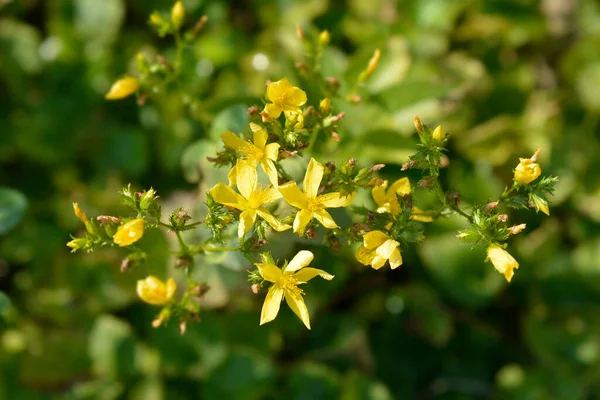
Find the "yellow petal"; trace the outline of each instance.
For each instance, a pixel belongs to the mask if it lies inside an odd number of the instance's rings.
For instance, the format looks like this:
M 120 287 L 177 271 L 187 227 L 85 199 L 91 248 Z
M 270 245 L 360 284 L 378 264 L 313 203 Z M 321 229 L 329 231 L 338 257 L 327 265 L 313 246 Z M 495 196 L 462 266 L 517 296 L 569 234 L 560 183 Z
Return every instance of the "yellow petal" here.
M 313 217 L 317 219 L 324 227 L 328 229 L 332 229 L 339 228 L 339 227 L 328 212 L 324 210 L 316 210 L 318 211 L 313 211 Z
M 264 151 L 265 155 L 265 159 L 266 158 L 273 161 L 277 161 L 279 152 L 280 144 L 276 143 L 271 143 L 267 145 L 266 146 Z
M 306 250 L 302 250 L 295 255 L 293 259 L 289 262 L 284 272 L 292 272 L 297 271 L 310 264 L 313 260 L 314 256 L 312 252 Z
M 111 87 L 109 91 L 105 96 L 105 99 L 110 100 L 114 100 L 121 99 L 133 94 L 137 91 L 139 86 L 138 81 L 136 78 L 129 76 L 125 76 L 114 83 Z
M 386 189 L 388 185 L 388 181 L 384 181 L 383 185 L 379 186 L 375 186 L 372 190 L 372 195 L 374 200 L 378 206 L 383 206 L 386 202 Z
M 285 296 L 286 301 L 288 305 L 292 310 L 302 321 L 309 330 L 311 329 L 310 326 L 309 314 L 307 308 L 301 295 L 297 292 L 289 290 L 284 290 Z
M 262 205 L 271 203 L 281 198 L 282 196 L 280 192 L 277 189 L 273 188 L 268 188 L 261 192 L 260 197 L 260 204 Z
M 347 207 L 351 204 L 356 193 L 352 193 L 347 196 L 342 196 L 338 191 L 333 193 L 328 193 L 317 197 L 317 199 L 321 205 L 327 208 Z
M 394 269 L 401 265 L 402 265 L 403 260 L 400 252 L 398 248 L 396 248 L 392 253 L 389 259 L 391 269 Z
M 396 241 L 391 239 L 387 239 L 382 245 L 377 248 L 376 253 L 381 257 L 387 260 L 391 257 L 393 252 L 399 245 L 400 244 Z
M 373 269 L 377 270 L 384 266 L 387 259 L 382 257 L 376 254 L 372 261 L 371 265 Z
M 222 140 L 226 146 L 234 150 L 239 152 L 243 152 L 251 146 L 253 146 L 252 144 L 242 139 L 234 133 L 230 131 L 225 131 L 221 136 Z
M 296 215 L 293 224 L 293 231 L 296 233 L 302 233 L 307 225 L 313 217 L 313 212 L 307 209 L 301 209 Z
M 173 298 L 177 288 L 175 280 L 173 278 L 169 278 L 165 284 L 166 288 L 166 298 L 169 303 Z
M 263 170 L 268 177 L 273 187 L 278 188 L 278 174 L 275 166 L 273 162 L 274 161 L 272 161 L 268 159 L 264 159 L 260 164 Z
M 279 105 L 273 103 L 270 103 L 266 104 L 265 109 L 264 111 L 268 114 L 269 117 L 273 119 L 277 119 L 281 114 L 283 110 Z
M 407 177 L 396 180 L 390 187 L 388 191 L 388 197 L 395 198 L 396 193 L 401 196 L 404 196 L 411 193 L 412 189 L 409 179 Z
M 247 233 L 251 229 L 254 224 L 256 219 L 257 211 L 253 209 L 249 209 L 242 212 L 239 217 L 238 234 L 239 237 L 243 237 L 245 233 Z
M 487 252 L 487 257 L 492 263 L 495 269 L 499 272 L 503 274 L 508 282 L 510 282 L 514 274 L 514 269 L 518 269 L 519 265 L 517 261 L 505 250 L 497 244 L 493 244 L 488 247 Z
M 230 187 L 221 182 L 212 188 L 209 192 L 210 194 L 218 203 L 241 210 L 248 208 L 248 203 L 246 199 L 245 199 L 237 193 Z
M 372 262 L 374 257 L 376 256 L 375 249 L 368 249 L 362 245 L 358 248 L 356 255 L 356 259 L 362 264 L 365 265 L 371 265 Z
M 268 137 L 268 133 L 261 127 L 258 125 L 254 123 L 250 123 L 249 126 L 253 133 L 253 141 L 255 146 L 262 151 L 264 151 Z
M 335 277 L 323 270 L 314 268 L 307 267 L 302 269 L 293 275 L 296 280 L 300 283 L 305 283 L 309 281 L 316 276 L 320 276 L 324 279 L 331 280 Z
M 272 264 L 266 263 L 255 263 L 260 273 L 264 280 L 275 283 L 282 277 L 282 273 L 281 269 L 276 266 Z
M 306 195 L 298 187 L 295 182 L 289 182 L 285 184 L 280 186 L 279 186 L 278 190 L 282 195 L 285 201 L 292 206 L 299 209 L 308 209 L 308 201 Z
M 288 96 L 288 104 L 296 106 L 300 106 L 305 104 L 307 100 L 307 96 L 305 92 L 297 87 L 294 87 L 290 89 Z
M 175 281 L 171 278 L 169 280 L 166 287 L 164 283 L 159 279 L 150 275 L 145 279 L 137 281 L 136 291 L 139 297 L 146 303 L 154 305 L 163 305 L 167 304 L 172 300 L 176 287 Z
M 275 82 L 271 82 L 267 87 L 266 95 L 269 101 L 274 102 L 279 101 L 287 91 L 289 91 L 293 87 L 287 79 L 288 78 L 283 78 L 280 80 Z
M 236 185 L 237 177 L 237 164 L 232 167 L 232 168 L 229 172 L 227 178 L 228 176 L 228 180 L 229 186 L 231 186 L 232 187 Z
M 277 285 L 273 285 L 269 290 L 266 296 L 262 309 L 261 313 L 260 326 L 275 319 L 279 311 L 281 302 L 283 295 L 283 289 Z
M 291 228 L 291 225 L 285 224 L 280 221 L 275 217 L 266 209 L 261 207 L 257 211 L 258 215 L 270 225 L 275 231 L 281 232 L 287 230 Z
M 389 239 L 387 235 L 380 231 L 371 231 L 363 236 L 363 245 L 368 249 L 373 249 L 377 248 L 383 244 L 383 243 Z
M 142 218 L 138 218 L 119 226 L 116 233 L 113 235 L 113 239 L 114 243 L 122 247 L 128 246 L 134 243 L 140 239 L 143 235 L 144 231 L 144 222 Z
M 416 221 L 423 222 L 431 222 L 433 221 L 433 217 L 429 215 L 425 215 L 423 211 L 417 207 L 413 207 L 412 210 L 411 219 Z
M 250 164 L 242 161 L 238 161 L 237 166 L 237 170 L 236 183 L 239 191 L 242 196 L 247 199 L 250 199 L 251 194 L 255 191 L 258 183 L 257 180 L 257 175 L 256 168 Z
M 303 190 L 306 195 L 309 199 L 315 199 L 318 193 L 319 188 L 323 175 L 324 169 L 323 165 L 318 162 L 312 157 L 308 165 L 303 184 Z
M 535 163 L 529 158 L 520 158 L 520 162 L 515 169 L 514 174 L 514 180 L 518 183 L 522 185 L 528 184 L 533 181 L 539 177 L 541 173 L 541 169 L 539 165 Z

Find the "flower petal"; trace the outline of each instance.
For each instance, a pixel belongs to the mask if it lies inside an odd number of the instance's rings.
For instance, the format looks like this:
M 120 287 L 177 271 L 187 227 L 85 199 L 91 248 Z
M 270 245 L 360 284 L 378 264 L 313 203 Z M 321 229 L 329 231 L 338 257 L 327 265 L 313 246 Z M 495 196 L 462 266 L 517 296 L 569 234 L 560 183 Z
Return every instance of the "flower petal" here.
M 314 257 L 313 253 L 306 250 L 302 250 L 296 254 L 290 261 L 285 269 L 285 272 L 294 272 L 299 270 L 305 267 L 311 263 Z
M 272 264 L 266 263 L 255 263 L 260 273 L 264 280 L 275 283 L 279 280 L 282 275 L 281 269 L 276 266 Z
M 209 192 L 210 194 L 218 203 L 241 210 L 245 210 L 248 206 L 248 201 L 237 193 L 230 187 L 221 182 L 212 188 Z
M 278 101 L 286 91 L 290 90 L 293 87 L 290 82 L 285 77 L 280 80 L 275 82 L 271 82 L 267 87 L 266 95 L 269 101 L 274 102 Z
M 273 188 L 268 188 L 261 192 L 260 199 L 261 205 L 271 203 L 281 198 L 282 196 L 280 192 L 277 189 Z
M 280 221 L 275 217 L 265 208 L 261 207 L 256 210 L 259 216 L 269 224 L 275 231 L 281 232 L 291 228 L 291 225 L 285 224 Z
M 377 247 L 376 254 L 387 260 L 388 259 L 392 256 L 393 251 L 399 246 L 399 242 L 396 241 L 392 239 L 387 239 L 381 246 Z
M 317 197 L 317 199 L 321 205 L 327 208 L 347 207 L 351 204 L 356 193 L 352 193 L 347 196 L 342 196 L 338 191 L 333 193 L 328 193 Z
M 386 202 L 386 190 L 388 185 L 388 181 L 387 180 L 380 186 L 375 186 L 372 190 L 372 196 L 374 200 L 379 207 L 383 206 Z
M 323 165 L 318 162 L 312 157 L 308 165 L 303 184 L 303 190 L 306 195 L 309 199 L 315 199 L 318 193 L 319 188 L 323 175 L 324 169 Z
M 296 215 L 293 224 L 293 229 L 294 233 L 302 233 L 307 225 L 313 217 L 313 212 L 307 209 L 301 209 Z
M 243 150 L 248 148 L 249 146 L 253 146 L 252 144 L 242 139 L 234 133 L 229 130 L 221 134 L 221 138 L 225 145 L 226 146 L 236 151 L 243 152 Z
M 260 162 L 261 167 L 267 176 L 268 176 L 269 180 L 273 186 L 273 187 L 278 188 L 278 174 L 274 164 L 270 159 L 265 159 Z
M 265 298 L 261 313 L 260 326 L 275 319 L 279 311 L 283 295 L 283 289 L 277 285 L 273 285 L 269 290 Z
M 302 297 L 299 293 L 289 290 L 285 290 L 285 298 L 288 305 L 292 310 L 302 321 L 310 331 L 310 323 L 309 314 L 306 306 Z
M 318 210 L 313 212 L 313 216 L 326 228 L 328 229 L 332 229 L 339 228 L 339 227 L 328 212 L 324 210 Z
M 256 220 L 257 211 L 253 209 L 249 209 L 242 212 L 239 217 L 238 234 L 240 238 L 251 229 L 254 224 Z
M 275 119 L 279 118 L 283 110 L 278 104 L 273 103 L 270 103 L 266 104 L 265 109 L 264 111 L 267 113 L 270 118 Z
M 228 178 L 228 182 L 231 187 L 235 186 L 237 181 L 237 164 L 232 167 L 227 176 Z
M 434 218 L 430 215 L 426 215 L 422 210 L 417 207 L 413 207 L 411 211 L 411 219 L 415 221 L 424 222 L 432 222 Z
M 386 259 L 377 255 L 373 258 L 371 265 L 373 269 L 377 270 L 384 266 L 386 261 L 388 261 Z
M 308 209 L 308 201 L 306 195 L 300 190 L 295 182 L 289 182 L 281 186 L 280 185 L 278 189 L 282 195 L 285 201 L 292 206 L 299 209 Z
M 172 300 L 174 295 L 176 291 L 177 286 L 175 281 L 173 278 L 169 278 L 166 283 L 165 285 L 166 291 L 166 299 L 169 303 Z
M 287 102 L 294 105 L 299 106 L 303 105 L 305 104 L 307 100 L 307 96 L 305 92 L 304 91 L 297 87 L 293 87 L 289 90 L 288 95 L 288 97 Z
M 273 161 L 277 161 L 279 152 L 280 144 L 276 143 L 271 143 L 267 145 L 266 146 L 264 151 L 265 157 L 265 158 L 269 159 Z
M 410 182 L 408 178 L 404 177 L 404 178 L 399 179 L 392 184 L 387 192 L 390 199 L 395 197 L 396 193 L 401 196 L 404 196 L 411 193 L 412 189 Z
M 376 256 L 375 249 L 368 249 L 363 245 L 358 248 L 358 249 L 356 253 L 356 258 L 361 264 L 366 265 L 371 265 L 372 262 L 374 257 Z
M 392 253 L 389 259 L 391 269 L 394 269 L 402 265 L 403 260 L 400 252 L 398 248 L 396 248 Z
M 244 198 L 249 199 L 252 193 L 256 189 L 257 185 L 257 173 L 255 168 L 248 163 L 242 161 L 238 161 L 237 166 L 237 170 L 236 183 L 239 191 Z
M 255 146 L 263 152 L 268 138 L 268 133 L 260 126 L 254 123 L 250 123 L 249 126 L 253 133 L 253 141 Z
M 382 245 L 385 241 L 389 239 L 387 235 L 380 231 L 376 231 L 369 232 L 363 236 L 363 240 L 364 246 L 368 249 L 374 249 Z
M 331 280 L 335 277 L 323 270 L 309 267 L 307 267 L 302 269 L 293 275 L 295 279 L 297 279 L 298 283 L 305 283 L 309 281 L 316 276 L 320 276 L 324 279 Z

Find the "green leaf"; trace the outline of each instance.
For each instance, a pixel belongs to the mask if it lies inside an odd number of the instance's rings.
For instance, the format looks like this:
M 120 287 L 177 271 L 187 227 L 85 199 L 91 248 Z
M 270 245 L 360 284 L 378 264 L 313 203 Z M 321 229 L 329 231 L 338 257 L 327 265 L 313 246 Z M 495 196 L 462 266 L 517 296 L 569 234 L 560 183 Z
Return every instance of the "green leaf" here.
M 220 135 L 226 131 L 229 130 L 237 134 L 242 131 L 248 128 L 249 119 L 247 114 L 248 106 L 244 104 L 235 104 L 225 109 L 216 115 L 216 116 L 211 127 L 209 137 L 215 140 L 220 140 Z
M 90 334 L 88 350 L 94 372 L 101 376 L 115 377 L 117 376 L 122 377 L 132 374 L 135 370 L 135 341 L 130 326 L 123 321 L 113 316 L 107 315 L 102 315 L 97 318 Z
M 0 315 L 4 316 L 7 312 L 11 305 L 11 303 L 10 299 L 4 292 L 0 291 Z
M 4 187 L 0 187 L 0 235 L 4 234 L 16 226 L 23 216 L 27 207 L 27 200 L 24 195 L 17 191 L 16 190 Z

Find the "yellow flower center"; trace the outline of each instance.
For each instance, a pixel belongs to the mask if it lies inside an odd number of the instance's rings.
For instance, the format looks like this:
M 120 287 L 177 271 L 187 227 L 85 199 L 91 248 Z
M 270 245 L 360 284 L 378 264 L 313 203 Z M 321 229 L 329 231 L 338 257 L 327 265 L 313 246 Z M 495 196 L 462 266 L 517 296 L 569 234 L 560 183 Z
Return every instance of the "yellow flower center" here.
M 239 150 L 242 154 L 243 158 L 253 161 L 257 162 L 261 161 L 264 157 L 264 153 L 262 150 L 255 146 L 251 146 L 249 145 Z
M 308 202 L 308 210 L 313 211 L 318 211 L 323 209 L 321 202 L 316 199 L 309 199 Z
M 304 291 L 297 287 L 298 282 L 296 278 L 295 279 L 293 275 L 289 275 L 284 273 L 280 278 L 278 283 L 279 285 L 282 289 L 290 291 L 296 294 L 303 295 L 304 295 Z

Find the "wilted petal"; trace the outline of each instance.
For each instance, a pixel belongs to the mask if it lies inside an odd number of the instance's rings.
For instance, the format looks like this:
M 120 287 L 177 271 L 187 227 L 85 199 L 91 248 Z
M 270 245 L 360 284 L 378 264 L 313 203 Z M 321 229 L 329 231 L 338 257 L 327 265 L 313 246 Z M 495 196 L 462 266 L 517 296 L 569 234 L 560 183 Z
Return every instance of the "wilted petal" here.
M 319 187 L 323 176 L 324 170 L 323 165 L 318 162 L 312 157 L 308 165 L 303 184 L 303 190 L 306 195 L 309 199 L 315 199 L 318 193 Z
M 261 313 L 260 326 L 275 319 L 279 311 L 283 295 L 283 289 L 277 285 L 273 285 L 269 290 L 266 296 L 262 309 Z
M 209 192 L 211 195 L 218 203 L 241 210 L 247 209 L 248 203 L 246 199 L 245 199 L 237 193 L 230 187 L 221 182 L 212 188 Z
M 363 236 L 363 241 L 365 248 L 369 249 L 373 249 L 377 248 L 382 245 L 385 241 L 389 239 L 387 235 L 380 231 L 375 231 L 369 232 Z
M 324 279 L 331 280 L 335 277 L 323 270 L 309 267 L 307 267 L 302 269 L 293 275 L 295 279 L 297 279 L 298 283 L 305 283 L 309 281 L 316 276 L 320 276 Z
M 266 263 L 256 263 L 257 268 L 258 268 L 260 273 L 264 280 L 271 282 L 276 283 L 282 275 L 281 269 L 272 264 Z
M 302 297 L 299 293 L 289 290 L 285 290 L 285 298 L 288 305 L 292 310 L 302 321 L 309 330 L 311 329 L 310 326 L 309 314 L 306 306 Z
M 347 196 L 342 196 L 339 192 L 329 193 L 320 196 L 316 199 L 326 208 L 331 208 L 346 207 L 351 204 L 356 193 L 352 193 Z
M 302 250 L 295 255 L 293 259 L 289 262 L 284 272 L 292 272 L 297 271 L 310 264 L 313 260 L 314 256 L 312 252 L 306 250 Z
M 257 211 L 253 209 L 249 209 L 242 212 L 239 217 L 238 236 L 241 237 L 251 229 L 255 222 L 256 218 Z
M 282 195 L 285 201 L 292 206 L 301 209 L 308 209 L 308 201 L 306 196 L 298 187 L 295 182 L 289 182 L 281 186 L 280 185 L 278 189 Z
M 299 233 L 303 232 L 306 226 L 311 220 L 313 217 L 313 212 L 307 209 L 301 209 L 296 215 L 293 224 L 293 230 L 295 233 Z
M 237 172 L 236 181 L 238 189 L 244 198 L 249 199 L 252 193 L 256 189 L 257 185 L 257 175 L 256 168 L 245 162 L 238 161 L 237 166 Z
M 260 126 L 254 123 L 250 123 L 249 126 L 253 133 L 253 141 L 255 146 L 262 151 L 264 151 L 268 137 L 268 133 Z
M 339 227 L 328 212 L 324 210 L 313 211 L 313 215 L 325 228 L 330 229 L 332 229 L 339 228 Z
M 275 217 L 266 209 L 261 207 L 257 211 L 258 215 L 264 220 L 275 230 L 279 232 L 284 231 L 291 228 L 291 225 L 285 224 L 280 221 Z

